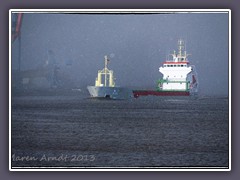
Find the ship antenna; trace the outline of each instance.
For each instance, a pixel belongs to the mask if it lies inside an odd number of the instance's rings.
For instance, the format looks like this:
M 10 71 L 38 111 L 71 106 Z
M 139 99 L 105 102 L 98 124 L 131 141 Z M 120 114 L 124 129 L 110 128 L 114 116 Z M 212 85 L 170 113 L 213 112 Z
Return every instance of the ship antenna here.
M 187 49 L 186 44 L 187 46 L 187 40 L 185 43 L 185 47 L 186 57 L 190 55 L 192 54 L 187 54 Z
M 105 66 L 104 70 L 105 80 L 105 87 L 107 83 L 107 67 L 108 59 L 106 54 L 105 56 Z
M 187 41 L 185 39 L 185 51 L 187 51 Z
M 181 38 L 178 42 L 179 48 L 179 56 L 181 57 L 182 56 L 182 52 L 184 48 L 184 43 L 182 39 Z
M 185 42 L 184 46 L 185 44 L 184 50 L 185 48 L 185 54 L 186 60 L 187 62 L 187 57 L 192 54 L 187 54 L 187 41 L 185 41 Z
M 107 55 L 104 56 L 105 60 L 105 69 L 107 69 L 107 63 L 108 59 Z

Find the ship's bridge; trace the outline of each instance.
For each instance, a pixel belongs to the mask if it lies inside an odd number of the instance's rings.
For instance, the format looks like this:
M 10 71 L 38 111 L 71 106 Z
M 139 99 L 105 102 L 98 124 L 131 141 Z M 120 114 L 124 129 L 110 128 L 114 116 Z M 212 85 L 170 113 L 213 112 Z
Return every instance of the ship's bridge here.
M 191 72 L 191 66 L 188 66 L 188 63 L 164 63 L 159 69 L 159 73 L 160 71 L 163 75 L 163 79 L 168 79 L 173 81 L 177 81 L 181 80 L 182 81 L 186 81 L 187 74 Z
M 165 61 L 163 64 L 163 67 L 188 67 L 186 66 L 190 63 L 188 61 L 180 62 L 169 61 Z

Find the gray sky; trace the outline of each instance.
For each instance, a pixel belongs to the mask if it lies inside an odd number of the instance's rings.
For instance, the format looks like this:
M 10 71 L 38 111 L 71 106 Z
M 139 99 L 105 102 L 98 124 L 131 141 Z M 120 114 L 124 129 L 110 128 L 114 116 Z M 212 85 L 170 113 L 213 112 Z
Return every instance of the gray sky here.
M 229 63 L 228 56 L 229 49 L 228 48 L 228 13 L 198 13 L 154 14 L 117 14 L 113 15 L 101 14 L 45 14 L 31 13 L 24 15 L 22 26 L 22 69 L 29 69 L 41 66 L 46 62 L 48 50 L 52 50 L 56 61 L 65 75 L 73 81 L 80 87 L 84 87 L 88 85 L 94 85 L 98 69 L 102 69 L 104 65 L 104 55 L 109 55 L 110 59 L 109 68 L 114 70 L 117 85 L 124 86 L 133 86 L 150 88 L 154 89 L 156 85 L 156 81 L 162 76 L 158 69 L 165 60 L 167 55 L 174 50 L 177 50 L 177 39 L 182 38 L 186 41 L 187 47 L 187 52 L 191 54 L 189 57 L 190 64 L 195 65 L 197 70 L 201 94 L 217 94 L 228 95 L 228 67 Z M 17 67 L 17 43 L 14 44 L 12 52 L 13 54 L 12 60 L 13 68 Z

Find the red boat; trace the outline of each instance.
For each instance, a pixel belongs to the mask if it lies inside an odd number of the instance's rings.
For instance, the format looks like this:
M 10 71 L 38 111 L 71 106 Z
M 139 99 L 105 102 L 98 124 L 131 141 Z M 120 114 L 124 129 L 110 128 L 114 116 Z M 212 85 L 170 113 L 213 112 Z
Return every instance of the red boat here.
M 190 92 L 188 91 L 164 91 L 148 90 L 133 90 L 133 94 L 135 98 L 138 98 L 140 96 L 146 96 L 150 95 L 159 96 L 190 96 Z

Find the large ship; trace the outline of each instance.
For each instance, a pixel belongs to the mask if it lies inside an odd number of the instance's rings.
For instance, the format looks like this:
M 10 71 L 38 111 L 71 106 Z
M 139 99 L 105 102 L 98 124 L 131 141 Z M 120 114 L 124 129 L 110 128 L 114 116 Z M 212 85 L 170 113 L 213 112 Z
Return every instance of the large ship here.
M 89 92 L 91 97 L 96 98 L 116 99 L 127 99 L 131 97 L 132 97 L 132 90 L 128 89 L 129 88 L 120 87 L 115 85 L 115 79 L 113 74 L 113 70 L 109 70 L 108 67 L 109 60 L 107 56 L 105 56 L 105 65 L 103 69 L 98 71 L 98 74 L 95 82 L 95 86 L 87 86 L 87 88 Z
M 154 95 L 157 96 L 185 96 L 196 95 L 198 90 L 198 86 L 197 75 L 196 70 L 194 65 L 190 65 L 188 59 L 186 58 L 190 55 L 186 52 L 185 46 L 185 42 L 181 39 L 179 40 L 178 41 L 178 52 L 177 54 L 175 50 L 172 54 L 170 54 L 172 58 L 167 59 L 159 69 L 159 72 L 163 75 L 162 79 L 158 79 L 156 90 L 133 90 L 133 94 L 135 98 L 142 96 Z

